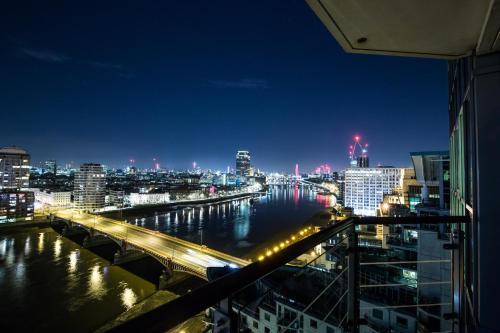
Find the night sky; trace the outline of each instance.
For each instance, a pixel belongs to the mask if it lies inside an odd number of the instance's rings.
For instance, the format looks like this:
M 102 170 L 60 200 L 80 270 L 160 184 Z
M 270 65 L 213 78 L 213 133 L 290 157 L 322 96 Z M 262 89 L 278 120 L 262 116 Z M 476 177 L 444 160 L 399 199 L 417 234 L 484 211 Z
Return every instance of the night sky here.
M 297 1 L 39 1 L 19 1 L 2 2 L 0 9 L 0 146 L 17 145 L 28 150 L 34 162 L 57 158 L 59 163 L 92 161 L 121 168 L 132 157 L 140 167 L 151 167 L 153 157 L 159 158 L 161 165 L 170 168 L 187 169 L 195 160 L 201 168 L 233 168 L 236 149 L 251 150 L 253 164 L 263 170 L 292 172 L 296 161 L 304 173 L 323 163 L 330 163 L 336 170 L 348 165 L 348 146 L 354 134 L 360 134 L 369 145 L 371 163 L 401 166 L 411 166 L 409 151 L 448 149 L 446 61 L 396 57 L 364 56 L 345 53 L 303 0 Z

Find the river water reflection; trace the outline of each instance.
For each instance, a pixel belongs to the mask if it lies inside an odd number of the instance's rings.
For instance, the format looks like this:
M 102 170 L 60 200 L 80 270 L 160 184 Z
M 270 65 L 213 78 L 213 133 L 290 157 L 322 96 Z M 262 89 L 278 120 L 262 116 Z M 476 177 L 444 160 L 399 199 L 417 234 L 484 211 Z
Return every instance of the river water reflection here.
M 247 258 L 253 258 L 267 247 L 295 232 L 314 214 L 331 206 L 334 202 L 333 196 L 324 196 L 308 188 L 288 186 L 275 186 L 270 189 L 269 194 L 253 201 L 249 199 L 237 200 L 218 204 L 190 207 L 170 212 L 157 214 L 153 211 L 149 214 L 124 216 L 130 223 L 160 231 L 200 244 L 237 256 Z
M 0 332 L 20 331 L 55 332 L 91 332 L 155 292 L 155 285 L 117 266 L 113 266 L 107 261 L 57 233 L 49 228 L 28 230 L 0 235 Z M 329 198 L 307 189 L 288 187 L 274 187 L 270 194 L 252 203 L 247 199 L 207 206 L 185 209 L 158 215 L 153 212 L 147 216 L 127 217 L 130 222 L 178 236 L 194 242 L 202 242 L 208 246 L 239 256 L 250 257 L 265 247 L 299 229 L 308 218 L 332 204 Z
M 136 303 L 155 292 L 154 285 L 117 266 L 112 266 L 105 260 L 58 234 L 50 228 L 11 233 L 7 235 L 0 235 L 0 332 L 20 331 L 91 332 Z

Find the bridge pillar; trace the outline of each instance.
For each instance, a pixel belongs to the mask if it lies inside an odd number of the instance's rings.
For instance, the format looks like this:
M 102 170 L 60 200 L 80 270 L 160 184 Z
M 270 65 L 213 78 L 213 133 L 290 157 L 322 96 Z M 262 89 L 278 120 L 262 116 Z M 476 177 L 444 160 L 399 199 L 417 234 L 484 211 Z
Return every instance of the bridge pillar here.
M 84 238 L 83 243 L 83 247 L 86 248 L 91 248 L 97 246 L 113 243 L 113 240 L 103 236 L 88 236 Z
M 62 229 L 62 234 L 63 236 L 67 236 L 82 235 L 87 234 L 87 232 L 85 229 L 77 227 L 69 226 L 67 226 Z
M 173 274 L 173 273 L 167 266 L 162 272 L 159 278 L 158 289 L 160 290 L 164 290 L 168 288 L 172 281 L 171 281 Z
M 142 259 L 148 256 L 144 253 L 140 251 L 128 250 L 123 250 L 123 249 L 117 251 L 114 256 L 113 265 L 118 265 L 133 261 Z

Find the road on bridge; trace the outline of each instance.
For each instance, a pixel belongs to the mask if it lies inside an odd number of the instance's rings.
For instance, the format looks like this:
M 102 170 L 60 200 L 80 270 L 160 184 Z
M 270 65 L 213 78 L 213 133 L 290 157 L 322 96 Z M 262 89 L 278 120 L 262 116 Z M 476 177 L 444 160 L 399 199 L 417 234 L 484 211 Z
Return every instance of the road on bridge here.
M 172 260 L 173 262 L 188 268 L 194 271 L 199 275 L 206 277 L 206 269 L 209 267 L 222 267 L 226 266 L 235 267 L 242 267 L 248 265 L 250 261 L 239 258 L 196 244 L 162 233 L 108 218 L 86 213 L 81 213 L 75 210 L 69 209 L 53 212 L 53 215 L 59 218 L 79 224 L 89 229 L 93 229 L 98 232 L 113 238 L 117 240 L 122 241 L 136 249 L 145 251 L 164 259 Z

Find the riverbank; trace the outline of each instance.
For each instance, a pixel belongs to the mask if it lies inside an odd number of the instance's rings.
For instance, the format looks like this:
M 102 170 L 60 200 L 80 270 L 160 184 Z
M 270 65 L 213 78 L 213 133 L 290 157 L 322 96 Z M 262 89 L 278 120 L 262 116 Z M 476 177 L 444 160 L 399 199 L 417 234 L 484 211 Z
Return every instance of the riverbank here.
M 31 221 L 13 222 L 9 222 L 0 224 L 0 233 L 6 233 L 19 230 L 23 230 L 29 228 L 42 228 L 49 227 L 50 225 L 50 221 L 45 217 L 41 217 L 43 218 L 35 218 L 35 219 Z
M 128 310 L 124 312 L 114 319 L 95 331 L 97 333 L 101 333 L 106 332 L 110 329 L 126 322 L 134 318 L 152 310 L 175 299 L 179 296 L 171 292 L 163 290 L 159 290 L 144 300 L 138 303 Z M 206 328 L 206 324 L 203 320 L 205 314 L 201 313 L 201 314 L 190 319 L 183 323 L 178 327 L 169 331 L 170 332 L 194 332 L 192 333 L 204 332 Z
M 315 214 L 309 219 L 304 223 L 304 226 L 323 227 L 327 226 L 332 220 L 333 217 L 332 208 L 330 208 L 319 212 Z
M 116 210 L 103 212 L 98 214 L 110 218 L 117 218 L 123 214 L 130 215 L 135 215 L 143 213 L 150 213 L 152 210 L 156 213 L 162 213 L 171 211 L 186 207 L 201 205 L 212 204 L 216 204 L 228 202 L 237 199 L 241 199 L 250 198 L 257 195 L 262 195 L 262 192 L 253 192 L 249 193 L 240 193 L 228 196 L 214 198 L 210 198 L 194 200 L 187 200 L 177 201 L 169 203 L 158 205 L 144 205 L 127 208 L 120 210 Z

